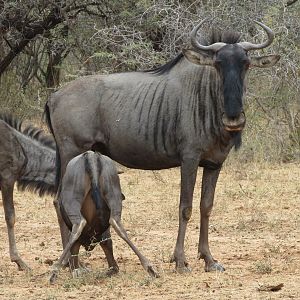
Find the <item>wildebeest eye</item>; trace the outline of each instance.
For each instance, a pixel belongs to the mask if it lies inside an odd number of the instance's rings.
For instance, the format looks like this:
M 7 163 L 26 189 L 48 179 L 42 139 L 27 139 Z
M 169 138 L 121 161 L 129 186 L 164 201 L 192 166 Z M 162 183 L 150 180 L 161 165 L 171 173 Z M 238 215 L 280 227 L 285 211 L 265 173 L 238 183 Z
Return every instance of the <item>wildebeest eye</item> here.
M 248 69 L 250 65 L 250 63 L 248 62 L 246 63 L 245 64 L 245 69 Z
M 250 60 L 246 58 L 241 60 L 241 65 L 243 65 L 246 70 L 249 68 L 250 64 Z
M 221 60 L 216 60 L 215 59 L 214 64 L 216 68 L 220 68 L 221 64 Z

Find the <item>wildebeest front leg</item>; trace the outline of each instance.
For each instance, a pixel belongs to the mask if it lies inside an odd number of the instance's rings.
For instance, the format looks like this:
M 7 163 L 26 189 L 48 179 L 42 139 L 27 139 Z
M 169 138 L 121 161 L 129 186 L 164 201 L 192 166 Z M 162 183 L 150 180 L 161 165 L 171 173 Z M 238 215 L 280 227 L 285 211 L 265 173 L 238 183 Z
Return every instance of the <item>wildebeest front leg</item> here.
M 109 221 L 110 225 L 113 227 L 116 232 L 130 247 L 138 257 L 144 269 L 153 277 L 159 277 L 159 274 L 155 269 L 147 258 L 141 254 L 141 253 L 136 247 L 130 240 L 127 235 L 126 231 L 121 223 L 120 218 L 121 217 L 117 216 L 112 215 Z
M 100 244 L 104 252 L 108 263 L 109 269 L 107 272 L 107 275 L 110 276 L 118 273 L 119 272 L 119 268 L 113 254 L 113 246 L 111 238 L 110 229 L 106 229 L 108 230 L 104 232 L 101 237 L 101 240 L 103 240 Z
M 2 197 L 5 215 L 5 218 L 7 226 L 9 242 L 9 247 L 10 257 L 11 261 L 16 263 L 18 265 L 18 269 L 21 270 L 31 270 L 21 258 L 18 253 L 16 245 L 14 229 L 15 221 L 15 212 L 13 200 L 13 191 L 14 183 L 12 182 L 6 183 L 8 182 L 2 182 L 1 188 L 2 192 Z
M 205 271 L 225 271 L 224 267 L 215 260 L 212 256 L 209 248 L 208 239 L 209 218 L 213 205 L 215 189 L 218 178 L 221 169 L 216 170 L 212 170 L 204 168 L 203 172 L 202 185 L 201 195 L 200 210 L 201 215 L 200 230 L 199 242 L 198 251 L 198 259 L 203 258 L 205 262 Z
M 179 273 L 190 271 L 185 255 L 184 250 L 184 242 L 187 225 L 192 213 L 192 209 L 193 193 L 196 179 L 199 160 L 190 158 L 183 160 L 181 167 L 181 191 L 180 195 L 179 216 L 179 226 L 177 240 L 174 252 L 170 262 L 176 262 L 176 268 Z

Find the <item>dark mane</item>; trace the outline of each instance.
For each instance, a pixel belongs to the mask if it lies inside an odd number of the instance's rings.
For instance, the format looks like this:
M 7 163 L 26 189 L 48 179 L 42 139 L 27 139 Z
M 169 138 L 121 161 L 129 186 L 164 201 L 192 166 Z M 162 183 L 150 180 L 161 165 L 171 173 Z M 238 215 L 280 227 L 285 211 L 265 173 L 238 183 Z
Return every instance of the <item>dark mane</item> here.
M 143 71 L 143 72 L 150 73 L 157 75 L 160 75 L 168 73 L 183 57 L 183 54 L 181 53 L 179 53 L 175 58 L 163 65 L 152 69 Z
M 33 139 L 38 141 L 45 146 L 54 150 L 56 149 L 56 145 L 54 140 L 52 136 L 48 135 L 45 135 L 45 132 L 41 129 L 35 127 L 31 125 L 28 125 L 22 132 L 22 133 L 32 138 Z
M 37 180 L 36 181 L 33 179 L 29 179 L 20 178 L 17 182 L 17 186 L 18 190 L 23 191 L 30 191 L 38 194 L 40 197 L 46 194 L 53 196 L 56 194 L 57 190 L 56 186 L 53 184 L 54 185 L 50 185 L 44 182 Z
M 225 31 L 223 32 L 217 29 L 213 29 L 208 38 L 208 41 L 202 38 L 200 38 L 202 44 L 205 45 L 209 45 L 218 42 L 223 42 L 229 44 L 234 44 L 240 41 L 241 35 L 240 33 L 232 31 Z M 183 57 L 182 51 L 174 58 L 170 61 L 163 65 L 152 69 L 143 71 L 143 72 L 150 73 L 157 75 L 160 75 L 168 73 Z
M 7 124 L 21 133 L 39 142 L 43 145 L 54 150 L 56 149 L 56 147 L 54 139 L 50 136 L 45 135 L 44 131 L 31 125 L 29 125 L 23 129 L 22 128 L 23 120 L 21 120 L 10 114 L 2 113 L 0 113 L 0 120 L 2 120 L 7 123 Z
M 0 120 L 4 121 L 6 123 L 11 127 L 12 127 L 18 131 L 20 131 L 21 133 L 22 120 L 16 118 L 10 114 L 4 113 L 0 113 Z

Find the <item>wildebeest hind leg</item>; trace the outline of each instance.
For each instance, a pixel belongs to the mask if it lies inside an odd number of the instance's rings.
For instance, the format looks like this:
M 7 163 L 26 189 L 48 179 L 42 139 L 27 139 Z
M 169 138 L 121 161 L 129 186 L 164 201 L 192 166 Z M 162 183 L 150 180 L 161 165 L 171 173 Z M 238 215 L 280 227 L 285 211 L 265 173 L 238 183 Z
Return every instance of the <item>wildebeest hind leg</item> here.
M 60 179 L 58 191 L 59 191 L 53 203 L 54 203 L 60 229 L 61 236 L 63 247 L 64 249 L 67 244 L 69 240 L 69 230 L 65 223 L 63 219 L 60 211 L 60 207 L 58 199 L 59 199 L 60 195 L 61 182 L 66 169 L 67 165 L 71 159 L 77 155 L 78 155 L 83 152 L 79 149 L 72 143 L 71 145 L 67 144 L 73 150 L 69 151 L 65 150 L 63 151 L 59 151 L 60 158 L 58 159 L 59 163 L 58 169 L 60 169 Z M 63 149 L 68 148 L 67 146 L 62 146 Z
M 71 248 L 81 235 L 82 231 L 87 223 L 85 219 L 82 217 L 79 224 L 73 224 L 72 229 L 72 230 L 69 241 L 65 247 L 62 254 L 57 262 L 54 264 L 53 269 L 51 273 L 50 279 L 50 283 L 54 283 L 60 268 L 62 267 L 63 263 L 63 262 L 67 257 Z M 70 262 L 70 267 L 72 268 L 71 264 Z
M 109 269 L 106 274 L 109 276 L 116 274 L 119 272 L 119 268 L 113 254 L 113 246 L 110 233 L 110 229 L 108 229 L 102 234 L 101 239 L 103 240 L 100 244 L 104 252 L 108 263 Z
M 127 235 L 126 231 L 120 221 L 120 217 L 114 217 L 112 216 L 109 221 L 110 224 L 121 238 L 126 242 L 138 257 L 144 269 L 153 277 L 159 277 L 159 274 L 152 265 L 148 259 L 141 254 L 141 253 L 130 240 Z
M 9 241 L 9 247 L 10 257 L 11 261 L 16 263 L 18 265 L 18 269 L 21 270 L 31 270 L 21 258 L 18 253 L 16 245 L 14 229 L 15 221 L 15 212 L 13 200 L 13 191 L 14 183 L 12 182 L 2 182 L 2 188 L 1 188 L 3 203 L 5 214 L 5 218 L 7 226 L 8 235 Z
M 61 214 L 59 202 L 57 197 L 53 202 L 53 204 L 55 208 L 59 225 L 60 229 L 61 238 L 63 247 L 64 249 L 67 244 L 69 240 L 70 231 L 69 230 L 63 219 Z
M 77 155 L 83 152 L 73 144 L 69 145 L 63 145 L 62 149 L 69 149 L 68 146 L 73 150 L 68 150 L 60 151 L 56 154 L 59 154 L 58 163 L 57 169 L 60 170 L 60 179 L 58 191 L 56 198 L 53 203 L 56 211 L 58 222 L 59 224 L 61 237 L 63 248 L 65 248 L 70 239 L 70 232 L 62 217 L 59 202 L 59 200 L 61 196 L 61 183 L 63 176 L 65 173 L 66 167 L 70 160 Z M 70 257 L 70 253 L 69 253 L 67 254 L 66 255 L 64 265 L 67 265 L 68 258 Z

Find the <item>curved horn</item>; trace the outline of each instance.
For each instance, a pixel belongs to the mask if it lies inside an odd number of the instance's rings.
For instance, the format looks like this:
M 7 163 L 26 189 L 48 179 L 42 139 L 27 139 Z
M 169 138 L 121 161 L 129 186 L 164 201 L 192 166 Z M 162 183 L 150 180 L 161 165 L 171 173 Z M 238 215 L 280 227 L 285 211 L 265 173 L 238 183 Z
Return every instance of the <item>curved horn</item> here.
M 216 52 L 226 45 L 226 43 L 219 42 L 207 46 L 200 44 L 197 40 L 196 36 L 199 29 L 202 25 L 202 24 L 208 20 L 208 18 L 206 18 L 195 27 L 194 28 L 191 32 L 190 36 L 191 38 L 191 43 L 194 48 L 200 50 L 208 51 L 209 50 Z
M 254 20 L 254 22 L 260 26 L 264 29 L 268 36 L 268 40 L 260 44 L 255 44 L 248 42 L 242 42 L 238 43 L 243 49 L 247 51 L 252 50 L 262 49 L 268 47 L 272 42 L 274 38 L 274 34 L 272 30 L 267 26 L 260 22 Z

